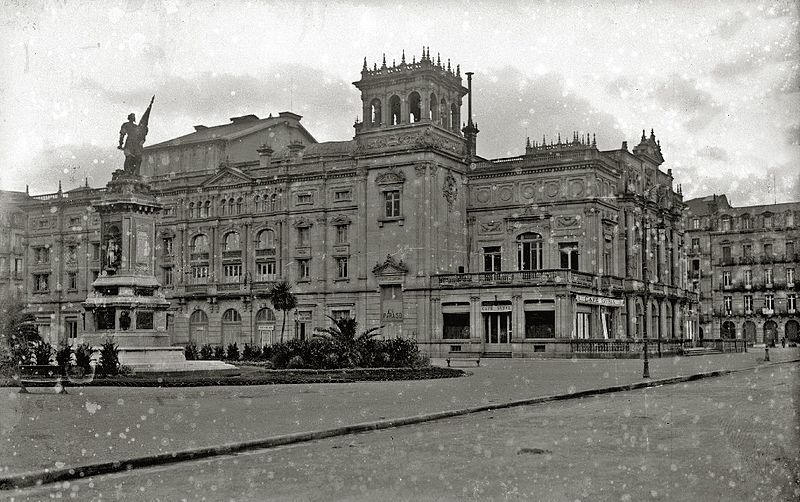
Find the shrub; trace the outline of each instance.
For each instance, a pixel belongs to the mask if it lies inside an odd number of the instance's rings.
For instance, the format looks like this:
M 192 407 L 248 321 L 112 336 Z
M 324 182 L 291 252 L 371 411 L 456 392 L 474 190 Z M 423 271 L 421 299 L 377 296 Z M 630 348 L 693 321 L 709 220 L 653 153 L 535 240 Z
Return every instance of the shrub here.
M 216 346 L 214 346 L 213 351 L 213 359 L 217 360 L 221 360 L 225 359 L 225 353 L 224 349 L 225 348 L 220 345 Z
M 211 360 L 214 355 L 214 350 L 210 344 L 204 344 L 200 349 L 199 354 L 199 358 L 203 360 Z
M 101 374 L 108 376 L 118 375 L 120 365 L 118 356 L 119 352 L 118 346 L 114 343 L 113 339 L 109 338 L 101 345 L 100 353 L 99 370 Z
M 184 350 L 185 360 L 196 360 L 199 356 L 199 352 L 197 346 L 194 342 L 190 342 L 184 346 Z
M 384 350 L 388 355 L 388 365 L 391 367 L 411 367 L 418 363 L 419 356 L 419 349 L 415 340 L 404 338 L 395 338 L 397 339 L 384 340 L 382 345 Z
M 68 369 L 72 361 L 72 357 L 73 351 L 72 347 L 66 343 L 62 343 L 59 348 L 56 354 L 56 361 L 62 375 L 66 375 Z
M 272 356 L 273 351 L 272 349 L 272 345 L 265 345 L 262 350 L 261 353 L 261 359 L 266 360 L 270 360 Z
M 293 355 L 289 346 L 287 343 L 280 343 L 271 346 L 271 357 L 270 359 L 276 368 L 282 369 L 287 367 L 290 359 Z
M 84 375 L 88 375 L 91 371 L 91 366 L 92 356 L 94 351 L 90 345 L 85 343 L 78 346 L 75 350 L 75 362 L 76 366 L 83 369 Z
M 305 367 L 305 363 L 302 357 L 298 355 L 294 355 L 289 361 L 287 367 L 290 369 L 296 369 L 303 368 Z
M 11 355 L 12 361 L 14 365 L 25 364 L 30 364 L 32 355 L 31 347 L 29 343 L 23 341 L 23 342 L 16 341 L 11 347 Z
M 260 358 L 262 350 L 260 346 L 258 345 L 245 344 L 242 353 L 242 359 L 249 361 L 254 361 Z
M 228 360 L 238 361 L 240 357 L 240 352 L 236 342 L 228 345 L 226 355 Z
M 35 343 L 33 350 L 34 357 L 37 365 L 49 365 L 53 350 L 52 346 L 48 343 L 41 341 Z

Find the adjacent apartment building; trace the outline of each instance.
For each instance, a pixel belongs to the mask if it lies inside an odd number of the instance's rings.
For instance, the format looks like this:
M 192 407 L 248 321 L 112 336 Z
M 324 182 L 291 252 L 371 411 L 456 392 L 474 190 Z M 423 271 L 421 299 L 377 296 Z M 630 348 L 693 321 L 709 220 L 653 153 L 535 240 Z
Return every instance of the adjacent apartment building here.
M 776 344 L 784 338 L 790 341 L 800 341 L 800 317 L 797 310 L 797 298 L 800 285 L 796 275 L 800 267 L 800 202 L 753 206 L 732 207 L 725 195 L 714 195 L 687 201 L 684 217 L 687 239 L 689 243 L 690 277 L 693 286 L 700 294 L 700 336 L 705 338 L 744 339 L 753 344 Z
M 384 337 L 413 337 L 426 353 L 436 356 L 456 349 L 520 356 L 640 350 L 628 342 L 647 336 L 676 346 L 696 338 L 698 296 L 688 281 L 682 195 L 664 164 L 660 144 L 651 130 L 632 148 L 598 150 L 595 137 L 585 133 L 522 144 L 520 156 L 488 160 L 477 154 L 478 128 L 469 111 L 462 121 L 463 98 L 473 95 L 463 84 L 460 68 L 424 52 L 421 58 L 391 66 L 364 63 L 356 86 L 361 92 L 362 108 L 352 140 L 319 143 L 302 125 L 300 116 L 288 111 L 264 118 L 246 114 L 216 126 L 197 125 L 190 134 L 147 147 L 141 170 L 164 206 L 158 222 L 158 277 L 171 303 L 167 326 L 173 343 L 264 344 L 281 341 L 281 312 L 274 312 L 265 293 L 277 280 L 290 280 L 300 303 L 289 315 L 285 338 L 305 338 L 330 322 L 327 317 L 355 316 L 365 327 L 383 325 Z M 93 203 L 105 189 L 84 187 L 26 198 L 19 206 L 26 217 L 25 288 L 43 334 L 52 340 L 79 339 L 86 328 L 81 303 L 101 270 L 102 245 Z

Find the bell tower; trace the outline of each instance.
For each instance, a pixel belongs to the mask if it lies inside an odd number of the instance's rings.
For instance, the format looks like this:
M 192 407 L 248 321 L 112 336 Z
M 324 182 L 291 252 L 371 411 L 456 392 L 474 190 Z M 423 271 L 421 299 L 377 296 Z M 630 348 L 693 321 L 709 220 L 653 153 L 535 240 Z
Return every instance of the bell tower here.
M 450 61 L 443 62 L 437 53 L 435 61 L 431 56 L 429 47 L 423 47 L 421 58 L 417 61 L 414 55 L 409 63 L 403 50 L 399 65 L 394 62 L 388 67 L 385 54 L 380 67 L 375 62 L 370 70 L 365 57 L 360 80 L 353 83 L 361 92 L 363 112 L 363 121 L 356 125 L 356 135 L 417 125 L 433 125 L 438 130 L 463 140 L 461 117 L 462 100 L 469 90 L 462 85 L 460 66 L 452 67 Z

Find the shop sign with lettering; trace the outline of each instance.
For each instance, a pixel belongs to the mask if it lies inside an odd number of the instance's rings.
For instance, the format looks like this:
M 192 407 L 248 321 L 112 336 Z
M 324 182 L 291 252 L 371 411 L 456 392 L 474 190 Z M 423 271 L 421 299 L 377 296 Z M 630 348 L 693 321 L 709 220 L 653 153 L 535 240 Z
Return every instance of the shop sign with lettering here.
M 576 301 L 580 303 L 613 307 L 624 307 L 624 300 L 622 299 L 602 297 L 583 295 L 576 295 Z
M 483 304 L 481 307 L 481 313 L 502 312 L 512 312 L 512 304 L 500 304 L 490 305 Z

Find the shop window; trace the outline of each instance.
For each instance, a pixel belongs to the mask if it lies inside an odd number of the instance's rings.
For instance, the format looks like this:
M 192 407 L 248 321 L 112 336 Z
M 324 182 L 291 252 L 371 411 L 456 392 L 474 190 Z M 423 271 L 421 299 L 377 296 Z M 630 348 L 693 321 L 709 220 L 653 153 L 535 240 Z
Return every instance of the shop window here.
M 443 313 L 443 338 L 448 339 L 470 339 L 470 314 L 466 312 L 464 313 Z
M 577 312 L 575 318 L 574 337 L 578 339 L 587 339 L 591 338 L 591 313 L 581 312 Z
M 555 311 L 525 311 L 525 338 L 555 338 Z

